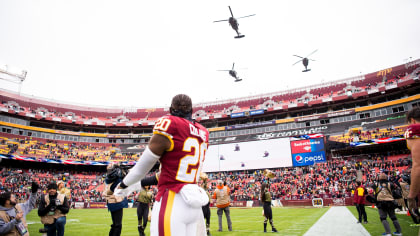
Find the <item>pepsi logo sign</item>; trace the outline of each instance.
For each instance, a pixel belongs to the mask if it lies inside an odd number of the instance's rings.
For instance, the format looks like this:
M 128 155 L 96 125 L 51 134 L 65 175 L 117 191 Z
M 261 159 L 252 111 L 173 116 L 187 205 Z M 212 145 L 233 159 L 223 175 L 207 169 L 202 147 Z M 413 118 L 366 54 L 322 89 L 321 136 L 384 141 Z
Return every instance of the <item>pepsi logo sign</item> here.
M 300 164 L 303 163 L 303 159 L 304 160 L 302 156 L 298 155 L 295 157 L 296 162 Z

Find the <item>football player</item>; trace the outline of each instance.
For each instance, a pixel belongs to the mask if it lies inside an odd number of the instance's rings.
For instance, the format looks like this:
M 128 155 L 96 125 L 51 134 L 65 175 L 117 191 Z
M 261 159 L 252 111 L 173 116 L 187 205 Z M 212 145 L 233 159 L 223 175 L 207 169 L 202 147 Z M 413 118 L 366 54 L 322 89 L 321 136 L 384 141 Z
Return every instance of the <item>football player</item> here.
M 204 219 L 201 207 L 208 203 L 208 197 L 204 190 L 197 185 L 208 146 L 208 141 L 209 133 L 206 128 L 192 120 L 192 103 L 190 97 L 184 94 L 180 94 L 173 97 L 170 109 L 170 115 L 163 116 L 156 122 L 153 131 L 153 135 L 141 157 L 116 189 L 115 194 L 120 195 L 128 194 L 129 190 L 128 186 L 134 185 L 139 182 L 154 165 L 159 159 L 161 166 L 161 170 L 158 183 L 158 190 L 152 212 L 151 227 L 151 235 L 159 236 L 162 235 L 196 235 L 198 219 L 202 220 L 204 225 Z M 203 236 L 206 233 L 204 227 Z
M 406 118 L 409 125 L 404 135 L 407 141 L 407 147 L 411 150 L 412 160 L 411 179 L 411 183 L 409 192 L 407 200 L 408 208 L 410 212 L 415 223 L 419 223 L 420 217 L 418 213 L 418 207 L 417 203 L 415 199 L 420 192 L 420 108 L 416 107 L 411 110 L 407 114 Z

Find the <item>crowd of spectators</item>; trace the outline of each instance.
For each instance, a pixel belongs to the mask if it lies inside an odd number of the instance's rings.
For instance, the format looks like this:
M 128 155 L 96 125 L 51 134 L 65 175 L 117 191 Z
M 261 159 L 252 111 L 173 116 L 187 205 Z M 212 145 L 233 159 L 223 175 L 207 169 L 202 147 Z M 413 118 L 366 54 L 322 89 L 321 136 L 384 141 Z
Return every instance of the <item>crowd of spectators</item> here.
M 5 154 L 12 155 L 14 154 L 27 157 L 46 158 L 46 159 L 61 160 L 88 161 L 136 161 L 138 158 L 138 154 L 134 153 L 121 153 L 120 149 L 114 145 L 105 146 L 103 145 L 98 145 L 70 143 L 62 144 L 52 140 L 39 141 L 26 138 L 27 139 L 8 139 L 0 136 L 0 154 Z
M 405 130 L 407 126 L 403 125 L 404 126 L 393 127 L 393 126 L 386 128 L 381 129 L 379 128 L 368 130 L 363 130 L 360 128 L 350 129 L 348 133 L 343 133 L 342 135 L 334 136 L 330 136 L 330 140 L 333 141 L 341 142 L 345 143 L 356 142 L 368 141 L 369 140 L 381 138 L 396 137 L 402 137 L 404 134 Z
M 351 161 L 339 160 L 316 164 L 312 166 L 271 169 L 275 174 L 275 177 L 269 180 L 263 175 L 263 170 L 251 170 L 213 173 L 209 173 L 209 191 L 214 191 L 217 180 L 221 179 L 227 182 L 232 191 L 231 198 L 235 201 L 259 200 L 261 182 L 269 182 L 271 186 L 270 188 L 273 193 L 273 199 L 293 200 L 306 199 L 310 199 L 314 197 L 327 197 L 335 198 L 350 197 L 352 192 L 356 186 L 356 181 L 358 174 L 362 176 L 364 182 L 369 186 L 374 183 L 380 173 L 385 172 L 391 175 L 399 176 L 411 166 L 411 161 L 407 158 L 400 158 L 396 160 L 389 160 L 388 157 L 378 157 L 374 156 L 370 159 Z
M 28 169 L 2 168 L 0 171 L 0 192 L 6 190 L 10 191 L 16 194 L 17 201 L 24 201 L 29 197 L 30 191 L 29 189 L 33 180 L 40 184 L 40 188 L 45 194 L 47 185 L 54 181 L 63 181 L 66 183 L 66 187 L 71 190 L 71 201 L 91 202 L 102 202 L 103 200 L 99 187 L 102 185 L 104 180 L 103 173 L 97 172 L 69 172 L 48 170 L 32 169 Z
M 403 155 L 387 157 L 381 156 L 373 156 L 368 159 L 346 160 L 334 160 L 309 166 L 301 167 L 275 168 L 270 170 L 276 174 L 274 178 L 268 179 L 264 175 L 262 170 L 249 170 L 209 173 L 208 189 L 211 194 L 215 191 L 217 180 L 224 180 L 232 191 L 231 196 L 231 201 L 238 201 L 259 200 L 261 183 L 269 182 L 273 199 L 292 200 L 310 199 L 316 197 L 338 198 L 349 197 L 356 186 L 356 178 L 362 178 L 366 186 L 372 185 L 380 173 L 385 172 L 391 176 L 399 176 L 410 168 L 411 162 L 409 158 Z M 57 181 L 63 180 L 71 191 L 71 202 L 104 202 L 102 194 L 105 173 L 97 172 L 70 172 L 49 170 L 29 169 L 24 170 L 20 169 L 2 168 L 0 174 L 0 192 L 6 189 L 15 193 L 18 200 L 22 201 L 28 198 L 31 181 L 36 180 L 40 185 L 40 189 L 45 191 L 48 184 L 53 180 Z M 156 185 L 150 189 L 156 193 Z M 133 195 L 128 198 L 133 201 Z

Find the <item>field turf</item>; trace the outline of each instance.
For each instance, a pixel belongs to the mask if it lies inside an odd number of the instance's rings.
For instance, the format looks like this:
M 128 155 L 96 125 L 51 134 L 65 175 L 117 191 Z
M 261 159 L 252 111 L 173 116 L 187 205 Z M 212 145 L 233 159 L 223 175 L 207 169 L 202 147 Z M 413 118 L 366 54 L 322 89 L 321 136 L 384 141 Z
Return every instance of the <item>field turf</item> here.
M 231 208 L 231 216 L 233 228 L 232 232 L 227 231 L 227 225 L 225 216 L 223 216 L 223 232 L 218 232 L 218 221 L 215 207 L 211 209 L 211 232 L 213 236 L 225 235 L 240 236 L 263 235 L 268 235 L 263 233 L 263 226 L 262 207 L 255 208 Z M 66 236 L 73 236 L 96 235 L 101 236 L 108 235 L 111 223 L 111 217 L 109 212 L 105 209 L 72 209 L 67 217 L 67 221 L 65 233 Z M 274 224 L 279 231 L 278 235 L 303 235 L 329 208 L 273 208 Z M 131 236 L 138 235 L 136 209 L 124 209 L 122 236 Z M 377 210 L 366 207 L 369 224 L 363 225 L 372 235 L 381 235 L 384 231 L 378 215 Z M 36 208 L 26 217 L 29 224 L 29 230 L 31 235 L 39 235 L 38 230 L 43 227 L 37 214 Z M 411 227 L 412 222 L 410 217 L 401 215 L 397 215 L 403 230 L 404 235 L 417 235 L 418 227 Z M 352 213 L 357 217 L 357 212 L 355 207 L 349 207 Z M 268 223 L 267 230 L 271 233 L 271 227 Z M 146 231 L 149 236 L 149 223 Z M 391 221 L 391 229 L 394 229 Z

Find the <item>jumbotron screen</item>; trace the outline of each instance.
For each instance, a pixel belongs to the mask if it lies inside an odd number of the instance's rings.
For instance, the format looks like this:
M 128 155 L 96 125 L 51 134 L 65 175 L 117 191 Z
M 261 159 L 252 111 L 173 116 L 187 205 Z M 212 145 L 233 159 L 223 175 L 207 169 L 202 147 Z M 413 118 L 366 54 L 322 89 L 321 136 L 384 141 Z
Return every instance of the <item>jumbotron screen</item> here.
M 203 169 L 204 172 L 212 172 L 234 170 L 270 168 L 292 166 L 290 147 L 290 142 L 289 138 L 280 138 L 278 139 L 274 139 L 224 144 L 214 145 L 210 145 L 205 157 Z
M 206 153 L 203 169 L 204 172 L 213 172 L 239 170 L 273 168 L 299 166 L 311 165 L 315 163 L 326 161 L 324 142 L 323 138 L 292 137 L 294 138 L 283 138 L 224 144 L 210 145 Z

